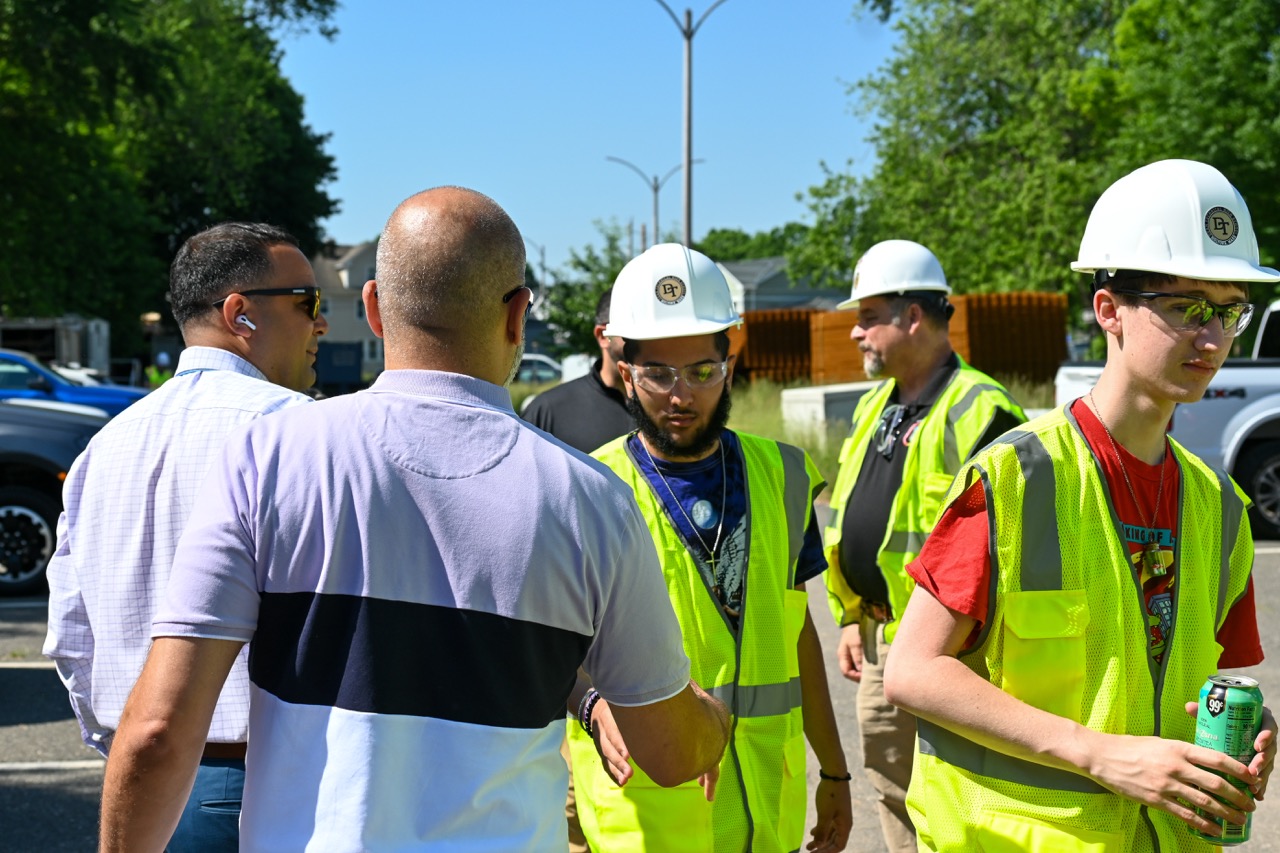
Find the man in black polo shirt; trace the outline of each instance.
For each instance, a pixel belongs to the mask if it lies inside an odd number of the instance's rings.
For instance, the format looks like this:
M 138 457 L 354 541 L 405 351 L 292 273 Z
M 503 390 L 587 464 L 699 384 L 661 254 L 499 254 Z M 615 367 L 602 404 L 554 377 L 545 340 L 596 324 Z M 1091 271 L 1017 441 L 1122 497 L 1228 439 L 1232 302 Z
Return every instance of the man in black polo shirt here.
M 635 429 L 634 421 L 627 411 L 622 382 L 616 363 L 621 357 L 622 341 L 606 338 L 603 333 L 608 322 L 612 289 L 604 292 L 597 303 L 594 332 L 601 353 L 588 374 L 540 393 L 531 401 L 522 415 L 525 420 L 579 450 L 589 453 L 608 442 Z
M 856 266 L 851 297 L 837 308 L 858 307 L 860 317 L 850 336 L 862 353 L 867 376 L 885 380 L 863 395 L 854 413 L 852 430 L 839 456 L 841 463 L 831 501 L 833 517 L 824 537 L 830 571 L 824 574 L 834 617 L 843 630 L 836 654 L 844 677 L 859 683 L 857 710 L 866 774 L 879 793 L 878 812 L 886 845 L 891 853 L 916 850 L 915 834 L 904 804 L 914 751 L 915 718 L 886 702 L 883 690 L 883 667 L 912 586 L 905 569 L 930 533 L 950 482 L 966 458 L 1026 418 L 999 383 L 968 365 L 953 351 L 948 336 L 950 290 L 939 261 L 925 246 L 906 240 L 889 240 L 871 247 Z

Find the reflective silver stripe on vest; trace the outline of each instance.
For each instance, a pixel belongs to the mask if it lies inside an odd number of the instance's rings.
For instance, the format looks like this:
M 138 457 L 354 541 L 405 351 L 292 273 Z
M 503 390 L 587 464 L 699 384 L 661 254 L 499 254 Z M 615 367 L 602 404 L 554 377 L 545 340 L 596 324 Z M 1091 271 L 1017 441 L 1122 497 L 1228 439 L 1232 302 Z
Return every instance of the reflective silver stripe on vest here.
M 1052 460 L 1040 437 L 1033 433 L 1023 433 L 1021 439 L 1012 443 L 1025 481 L 1021 523 L 1022 533 L 1020 588 L 1025 591 L 1062 590 L 1062 573 L 1061 550 L 1055 505 L 1056 481 Z
M 943 449 L 945 471 L 957 471 L 963 461 L 960 457 L 960 450 L 955 433 L 957 423 L 966 416 L 983 394 L 988 392 L 999 393 L 1007 397 L 1003 389 L 998 386 L 989 384 L 979 384 L 971 387 L 960 400 L 949 408 L 944 429 Z
M 787 524 L 789 541 L 788 578 L 794 578 L 793 569 L 797 562 L 803 545 L 807 526 L 805 522 L 813 498 L 809 489 L 810 482 L 805 462 L 805 455 L 802 449 L 779 442 L 778 446 L 782 460 L 784 475 L 784 506 Z
M 801 680 L 798 676 L 787 682 L 754 686 L 729 684 L 705 689 L 710 694 L 724 703 L 733 715 L 744 718 L 776 716 L 784 715 L 801 706 L 802 700 Z
M 1011 444 L 1024 478 L 1020 582 L 1022 590 L 1060 590 L 1062 586 L 1062 563 L 1055 507 L 1056 479 L 1050 454 L 1037 434 L 1016 429 L 996 440 L 993 445 Z M 1107 790 L 1089 778 L 1064 770 L 1044 766 L 989 749 L 947 729 L 917 717 L 917 727 L 920 752 L 972 773 L 991 778 L 1045 789 L 1087 794 L 1108 794 Z M 987 642 L 985 625 L 979 644 Z M 988 486 L 987 497 L 989 508 L 992 496 Z M 992 542 L 993 560 L 996 544 Z
M 918 554 L 922 549 L 928 534 L 920 531 L 893 531 L 887 540 L 884 550 L 890 553 L 909 553 Z
M 1044 789 L 1087 794 L 1108 794 L 1108 790 L 1086 777 L 1068 771 L 1036 764 L 988 749 L 957 734 L 921 718 L 917 718 L 918 743 L 921 754 L 933 756 L 955 767 L 986 777 Z
M 1231 578 L 1231 556 L 1239 531 L 1239 527 L 1244 510 L 1244 506 L 1227 475 L 1222 471 L 1214 469 L 1219 480 L 1222 508 L 1222 530 L 1221 559 L 1217 606 L 1215 622 L 1215 631 L 1221 628 L 1228 604 L 1227 600 Z

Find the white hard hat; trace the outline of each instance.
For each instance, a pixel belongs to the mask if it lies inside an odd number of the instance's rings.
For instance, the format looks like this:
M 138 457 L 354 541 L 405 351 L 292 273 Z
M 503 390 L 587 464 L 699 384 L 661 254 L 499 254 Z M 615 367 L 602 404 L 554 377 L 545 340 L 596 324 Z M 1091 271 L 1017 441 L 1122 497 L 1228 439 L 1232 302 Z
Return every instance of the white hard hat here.
M 895 239 L 876 243 L 864 253 L 855 267 L 850 298 L 838 304 L 837 311 L 856 307 L 861 299 L 911 291 L 935 291 L 945 296 L 951 292 L 941 265 L 936 256 L 926 247 L 914 241 Z
M 609 322 L 604 331 L 605 336 L 639 340 L 649 340 L 692 336 L 715 333 L 740 324 L 742 320 L 733 304 L 729 286 L 720 270 L 707 256 L 678 244 L 657 244 L 626 264 L 613 285 Z
M 1209 281 L 1268 282 L 1280 281 L 1280 272 L 1259 265 L 1259 250 L 1250 214 L 1242 196 L 1216 168 L 1190 160 L 1164 160 L 1139 168 L 1112 184 L 1094 204 L 1081 242 L 1078 260 L 1070 265 L 1074 271 L 1085 272 L 1128 270 L 1168 274 Z

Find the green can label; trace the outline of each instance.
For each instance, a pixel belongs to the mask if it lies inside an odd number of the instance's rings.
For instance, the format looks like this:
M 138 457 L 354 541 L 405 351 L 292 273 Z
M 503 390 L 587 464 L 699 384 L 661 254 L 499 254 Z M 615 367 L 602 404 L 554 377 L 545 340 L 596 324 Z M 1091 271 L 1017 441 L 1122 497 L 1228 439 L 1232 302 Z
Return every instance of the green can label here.
M 1255 754 L 1253 746 L 1261 726 L 1262 698 L 1257 681 L 1249 677 L 1216 675 L 1211 676 L 1199 692 L 1199 706 L 1196 724 L 1195 745 L 1226 754 L 1246 765 L 1251 762 Z M 1223 835 L 1219 837 L 1195 833 L 1200 837 L 1216 845 L 1236 845 L 1249 840 L 1252 818 L 1251 812 L 1244 825 L 1233 824 L 1198 810 L 1198 814 L 1213 821 L 1223 828 Z M 1233 777 L 1227 777 L 1232 784 L 1243 790 L 1248 787 Z

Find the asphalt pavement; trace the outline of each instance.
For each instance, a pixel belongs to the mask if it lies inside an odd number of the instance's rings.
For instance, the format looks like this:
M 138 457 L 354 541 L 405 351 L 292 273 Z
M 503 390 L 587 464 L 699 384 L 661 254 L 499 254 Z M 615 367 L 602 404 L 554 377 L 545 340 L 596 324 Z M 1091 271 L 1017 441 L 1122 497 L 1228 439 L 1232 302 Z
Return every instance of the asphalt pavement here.
M 46 628 L 46 601 L 36 598 L 0 600 L 0 853 L 85 853 L 95 849 L 103 764 L 94 751 L 83 745 L 64 690 L 51 666 L 39 655 Z M 841 677 L 833 657 L 837 633 L 819 588 L 811 597 L 811 612 L 827 653 L 828 675 L 837 717 L 853 774 L 854 827 L 848 850 L 857 853 L 885 853 L 876 816 L 874 791 L 859 771 L 861 760 L 854 709 L 857 686 Z M 1259 679 L 1272 707 L 1280 702 L 1280 638 L 1280 543 L 1260 542 L 1255 570 L 1258 616 L 1263 645 L 1272 657 L 1247 673 Z M 1261 804 L 1253 822 L 1253 841 L 1243 848 L 1254 853 L 1280 853 L 1280 796 Z M 810 791 L 817 786 L 817 766 L 811 752 L 809 762 Z M 814 821 L 810 804 L 809 825 Z

